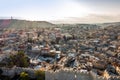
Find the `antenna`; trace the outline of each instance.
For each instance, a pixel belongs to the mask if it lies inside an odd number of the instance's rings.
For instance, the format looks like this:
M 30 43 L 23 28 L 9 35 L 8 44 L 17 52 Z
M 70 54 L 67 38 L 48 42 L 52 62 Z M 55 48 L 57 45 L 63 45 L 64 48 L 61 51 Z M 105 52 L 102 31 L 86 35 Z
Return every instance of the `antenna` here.
M 12 15 L 11 17 L 11 21 L 13 19 Z

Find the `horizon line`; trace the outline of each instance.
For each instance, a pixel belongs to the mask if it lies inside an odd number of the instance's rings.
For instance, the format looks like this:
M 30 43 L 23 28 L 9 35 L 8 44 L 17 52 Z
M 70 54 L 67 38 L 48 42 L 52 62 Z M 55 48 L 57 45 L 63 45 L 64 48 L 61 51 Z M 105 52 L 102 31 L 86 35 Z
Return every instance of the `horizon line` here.
M 50 20 L 52 21 L 48 20 L 33 20 L 29 19 L 19 18 L 11 16 L 12 17 L 0 17 L 0 20 L 19 20 L 32 21 L 41 21 L 42 22 L 43 21 L 48 22 L 54 24 L 100 24 L 113 23 L 119 23 L 120 21 L 112 21 L 98 22 L 76 22 L 72 23 L 68 22 L 61 22 L 58 20 L 59 21 L 55 20 L 57 21 L 53 20 L 54 21 Z M 63 21 L 64 21 L 64 20 L 63 19 Z

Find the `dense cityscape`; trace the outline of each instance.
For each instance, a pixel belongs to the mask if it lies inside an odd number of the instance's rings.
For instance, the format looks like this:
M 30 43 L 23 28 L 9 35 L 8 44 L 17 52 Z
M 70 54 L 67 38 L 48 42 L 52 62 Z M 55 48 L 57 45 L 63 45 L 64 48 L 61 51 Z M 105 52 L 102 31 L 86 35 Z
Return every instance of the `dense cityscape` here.
M 63 70 L 78 71 L 85 73 L 93 73 L 99 77 L 104 78 L 103 80 L 120 80 L 120 30 L 119 23 L 115 23 L 97 24 L 76 24 L 70 25 L 66 24 L 56 25 L 49 23 L 44 23 L 48 25 L 44 27 L 25 27 L 21 28 L 11 27 L 12 28 L 6 27 L 0 27 L 0 79 L 3 80 L 52 80 L 48 77 L 47 73 L 50 72 L 56 73 L 55 72 Z M 94 77 L 89 77 L 89 79 L 81 78 L 83 79 L 77 79 L 75 76 L 75 80 L 101 80 L 103 79 L 94 79 Z M 0 25 L 9 25 L 9 22 L 4 21 L 4 24 L 2 21 L 4 20 L 1 20 L 2 24 Z M 50 25 L 54 25 L 54 27 L 49 27 Z M 53 80 L 60 80 L 56 78 Z M 65 79 L 68 80 L 74 80 L 72 79 Z

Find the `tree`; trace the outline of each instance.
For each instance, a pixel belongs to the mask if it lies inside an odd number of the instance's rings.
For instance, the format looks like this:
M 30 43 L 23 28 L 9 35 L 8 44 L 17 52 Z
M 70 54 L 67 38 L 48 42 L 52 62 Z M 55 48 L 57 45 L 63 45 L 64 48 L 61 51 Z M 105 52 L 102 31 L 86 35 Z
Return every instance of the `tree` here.
M 28 73 L 24 72 L 21 72 L 20 76 L 20 80 L 29 80 L 29 76 Z
M 45 71 L 39 70 L 38 69 L 35 73 L 37 80 L 45 80 Z
M 25 55 L 23 51 L 19 51 L 16 55 L 12 55 L 10 56 L 10 60 L 9 64 L 13 66 L 15 65 L 19 67 L 28 67 L 29 65 L 29 60 L 27 56 Z

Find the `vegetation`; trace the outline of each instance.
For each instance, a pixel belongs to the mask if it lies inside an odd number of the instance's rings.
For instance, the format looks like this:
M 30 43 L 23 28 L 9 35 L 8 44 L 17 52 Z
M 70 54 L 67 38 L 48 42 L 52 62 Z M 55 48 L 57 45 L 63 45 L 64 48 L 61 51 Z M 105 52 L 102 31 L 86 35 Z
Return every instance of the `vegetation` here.
M 12 28 L 19 29 L 26 28 L 30 29 L 31 28 L 44 28 L 47 27 L 45 28 L 50 27 L 55 27 L 55 25 L 51 23 L 44 21 L 30 21 L 22 20 L 12 19 L 8 19 L 10 20 L 6 19 L 5 20 L 3 19 L 0 20 L 0 25 L 2 25 L 1 27 L 6 27 L 11 29 Z M 2 26 L 3 22 L 6 22 L 4 25 L 3 24 Z
M 29 74 L 28 73 L 23 71 L 24 72 L 19 73 L 21 74 L 16 74 L 11 78 L 10 76 L 0 75 L 0 80 L 45 80 L 45 78 L 44 71 L 36 71 L 36 74 L 35 72 L 36 77 L 35 78 L 31 78 Z
M 10 60 L 9 65 L 13 66 L 16 65 L 18 67 L 28 67 L 29 65 L 29 60 L 25 55 L 23 51 L 19 51 L 16 55 L 12 55 L 10 56 Z
M 21 72 L 20 76 L 20 80 L 29 80 L 29 76 L 28 73 L 24 72 Z
M 45 71 L 39 70 L 38 69 L 35 73 L 37 80 L 45 80 Z

